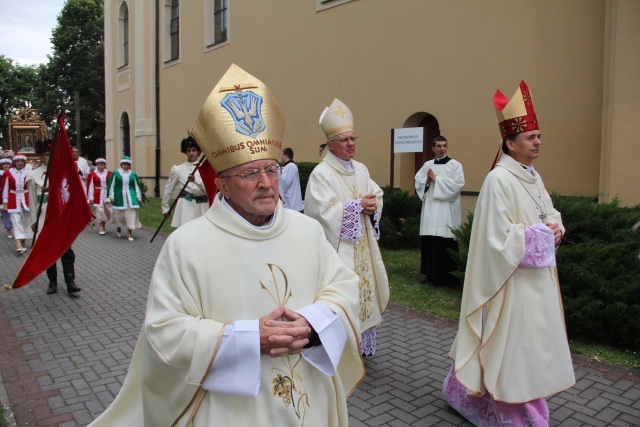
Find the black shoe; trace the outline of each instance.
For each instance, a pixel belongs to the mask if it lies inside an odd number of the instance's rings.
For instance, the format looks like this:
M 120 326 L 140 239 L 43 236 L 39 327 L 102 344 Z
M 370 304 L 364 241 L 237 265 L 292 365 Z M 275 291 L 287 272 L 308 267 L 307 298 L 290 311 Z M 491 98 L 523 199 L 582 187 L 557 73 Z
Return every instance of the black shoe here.
M 69 282 L 71 283 L 67 283 L 67 291 L 69 294 L 76 293 L 81 291 L 81 288 L 77 287 L 74 282 Z
M 57 284 L 53 283 L 49 283 L 49 286 L 46 293 L 50 295 L 50 294 L 54 294 L 57 293 Z
M 67 292 L 70 294 L 76 293 L 81 291 L 81 289 L 75 285 L 75 271 L 73 262 L 62 262 L 64 278 L 67 286 Z

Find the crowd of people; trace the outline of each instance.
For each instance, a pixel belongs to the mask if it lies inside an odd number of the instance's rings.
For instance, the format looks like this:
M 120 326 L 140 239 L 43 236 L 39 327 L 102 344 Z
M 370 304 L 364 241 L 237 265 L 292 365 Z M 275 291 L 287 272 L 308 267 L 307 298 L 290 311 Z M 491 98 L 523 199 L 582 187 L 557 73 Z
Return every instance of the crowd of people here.
M 346 399 L 365 375 L 363 358 L 375 355 L 378 329 L 390 296 L 389 282 L 378 243 L 384 192 L 372 179 L 366 166 L 355 160 L 358 138 L 351 109 L 337 98 L 320 114 L 319 124 L 326 141 L 318 147 L 321 161 L 310 174 L 303 201 L 299 173 L 292 148 L 283 148 L 284 115 L 266 84 L 233 64 L 209 95 L 189 135 L 179 145 L 186 161 L 171 168 L 162 200 L 162 214 L 177 230 L 169 236 L 153 270 L 144 324 L 123 387 L 113 404 L 91 425 L 208 425 L 215 418 L 217 425 L 348 425 Z M 502 141 L 496 160 L 481 189 L 475 210 L 457 335 L 449 353 L 453 363 L 443 383 L 443 399 L 476 426 L 549 426 L 546 398 L 575 384 L 554 257 L 566 230 L 533 163 L 540 156 L 541 136 L 529 88 L 522 81 L 512 99 L 497 91 L 494 100 Z M 449 141 L 441 134 L 430 141 L 433 155 L 415 175 L 415 192 L 422 202 L 420 229 L 422 283 L 438 286 L 456 284 L 454 254 L 458 249 L 454 228 L 461 226 L 461 194 L 465 181 L 461 163 L 448 156 Z M 3 152 L 0 159 L 0 189 L 3 223 L 7 238 L 14 239 L 17 255 L 25 253 L 30 230 L 41 229 L 47 204 L 47 169 L 51 152 L 50 141 L 35 142 L 36 166 L 31 166 L 23 153 Z M 118 238 L 126 228 L 128 241 L 141 225 L 137 214 L 143 197 L 139 179 L 128 156 L 121 157 L 118 170 L 108 171 L 105 158 L 97 158 L 92 167 L 75 148 L 73 153 L 100 235 L 106 235 L 106 223 L 115 225 Z M 75 281 L 74 252 L 70 247 L 61 258 L 68 294 L 80 292 Z M 207 195 L 207 180 L 199 170 L 202 152 L 213 169 L 218 192 L 211 201 Z M 49 295 L 57 292 L 56 264 L 47 269 Z M 243 141 L 259 139 L 265 150 L 246 150 Z M 249 114 L 248 105 L 262 106 Z
M 28 242 L 37 237 L 38 231 L 43 229 L 49 197 L 48 168 L 53 149 L 53 140 L 35 140 L 33 153 L 36 155 L 29 158 L 23 153 L 6 150 L 0 152 L 0 211 L 7 238 L 15 240 L 16 255 L 22 255 L 28 251 Z M 123 155 L 120 168 L 112 173 L 106 167 L 106 161 L 103 157 L 96 159 L 95 166 L 81 156 L 77 147 L 73 147 L 72 152 L 80 180 L 93 216 L 91 223 L 92 229 L 94 221 L 98 222 L 100 235 L 106 235 L 106 224 L 110 223 L 116 226 L 116 235 L 120 237 L 121 227 L 126 227 L 128 240 L 133 241 L 132 230 L 141 227 L 137 213 L 142 195 L 140 183 L 136 174 L 130 170 L 131 159 Z M 75 254 L 70 246 L 61 257 L 64 278 L 69 295 L 82 291 L 75 283 Z M 57 269 L 55 263 L 45 270 L 49 281 L 47 294 L 57 294 Z

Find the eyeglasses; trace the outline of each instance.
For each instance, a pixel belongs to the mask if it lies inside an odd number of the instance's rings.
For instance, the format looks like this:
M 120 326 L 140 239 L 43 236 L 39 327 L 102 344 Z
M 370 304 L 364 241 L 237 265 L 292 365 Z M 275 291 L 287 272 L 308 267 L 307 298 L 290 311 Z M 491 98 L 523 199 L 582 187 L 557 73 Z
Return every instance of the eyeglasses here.
M 264 172 L 269 179 L 273 180 L 277 180 L 279 177 L 279 173 L 281 169 L 279 165 L 271 165 L 261 170 L 259 169 L 247 169 L 242 173 L 234 175 L 228 175 L 220 178 L 240 177 L 243 181 L 248 182 L 255 182 L 259 181 L 261 172 Z
M 356 142 L 358 138 L 355 136 L 349 136 L 339 139 L 334 139 L 331 141 L 341 142 L 339 143 L 345 144 L 348 142 L 356 143 Z

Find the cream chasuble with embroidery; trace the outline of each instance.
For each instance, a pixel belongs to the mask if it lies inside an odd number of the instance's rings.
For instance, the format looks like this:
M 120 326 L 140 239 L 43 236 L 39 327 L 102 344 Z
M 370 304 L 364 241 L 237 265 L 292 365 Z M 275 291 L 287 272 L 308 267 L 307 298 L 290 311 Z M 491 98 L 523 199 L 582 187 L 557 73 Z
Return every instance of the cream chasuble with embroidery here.
M 367 168 L 361 163 L 351 160 L 354 169 L 346 170 L 332 153 L 328 152 L 323 160 L 313 171 L 309 178 L 305 198 L 305 214 L 319 221 L 325 232 L 327 240 L 337 251 L 346 264 L 354 270 L 360 278 L 359 288 L 360 308 L 359 312 L 360 328 L 363 332 L 381 323 L 382 315 L 389 301 L 389 283 L 371 217 L 360 213 L 360 222 L 362 226 L 362 235 L 355 244 L 340 238 L 344 217 L 344 203 L 357 199 L 366 194 L 376 194 L 378 206 L 374 221 L 379 221 L 382 210 L 383 199 L 383 190 L 370 178 Z
M 525 252 L 525 227 L 548 222 L 558 224 L 564 233 L 560 212 L 556 211 L 539 175 L 533 176 L 509 156 L 503 154 L 495 168 L 488 174 L 481 190 L 475 211 L 467 265 L 458 332 L 449 355 L 455 361 L 456 377 L 469 391 L 484 394 L 488 391 L 494 399 L 511 403 L 520 403 L 551 395 L 573 386 L 575 380 L 566 332 L 561 294 L 555 267 L 541 268 L 518 268 Z M 487 316 L 483 322 L 483 310 Z
M 193 426 L 348 426 L 346 399 L 364 377 L 364 368 L 358 347 L 360 334 L 357 319 L 357 277 L 344 264 L 326 240 L 318 223 L 279 204 L 274 224 L 270 229 L 258 229 L 242 221 L 222 203 L 214 203 L 205 215 L 182 226 L 168 238 L 158 259 L 152 277 L 145 320 L 123 387 L 116 399 L 103 415 L 92 426 L 185 426 L 191 421 Z M 258 319 L 282 305 L 296 311 L 313 303 L 325 306 L 339 316 L 348 337 L 335 377 L 326 376 L 297 354 L 274 358 L 261 354 L 261 381 L 257 397 L 224 394 L 206 391 L 200 386 L 207 376 L 215 358 L 225 325 L 238 320 Z

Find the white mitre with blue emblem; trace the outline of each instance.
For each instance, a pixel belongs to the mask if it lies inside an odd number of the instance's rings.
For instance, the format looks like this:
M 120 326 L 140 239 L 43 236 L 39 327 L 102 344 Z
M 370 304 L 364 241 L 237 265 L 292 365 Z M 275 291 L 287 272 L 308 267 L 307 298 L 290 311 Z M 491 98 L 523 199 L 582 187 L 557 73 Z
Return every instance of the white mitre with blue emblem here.
M 343 132 L 354 131 L 354 123 L 353 116 L 349 108 L 341 101 L 336 98 L 333 101 L 330 106 L 325 108 L 319 119 L 319 123 L 326 136 L 327 140 Z
M 262 159 L 280 159 L 285 120 L 283 112 L 265 84 L 233 63 L 208 96 L 190 132 L 217 173 L 241 164 Z

